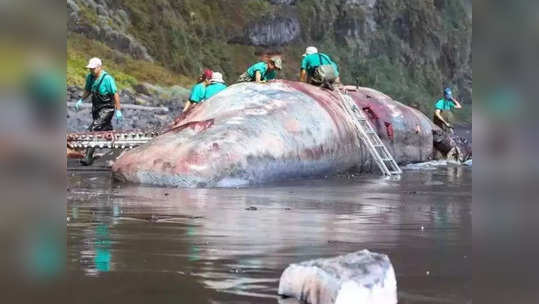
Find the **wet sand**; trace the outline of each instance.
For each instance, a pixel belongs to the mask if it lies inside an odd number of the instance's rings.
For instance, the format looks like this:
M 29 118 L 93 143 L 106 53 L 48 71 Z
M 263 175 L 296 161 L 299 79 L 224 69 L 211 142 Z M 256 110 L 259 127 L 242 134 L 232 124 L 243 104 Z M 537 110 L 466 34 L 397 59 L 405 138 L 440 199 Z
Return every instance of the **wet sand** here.
M 373 175 L 357 177 L 341 176 L 327 179 L 295 181 L 259 187 L 232 189 L 172 189 L 112 183 L 109 171 L 68 171 L 67 239 L 69 280 L 69 292 L 74 303 L 297 303 L 291 299 L 282 300 L 276 295 L 280 274 L 288 264 L 314 258 L 335 256 L 362 249 L 367 249 L 388 254 L 396 271 L 400 303 L 471 303 L 471 212 L 472 188 L 471 167 L 444 167 L 433 170 L 406 170 L 400 180 L 389 180 Z

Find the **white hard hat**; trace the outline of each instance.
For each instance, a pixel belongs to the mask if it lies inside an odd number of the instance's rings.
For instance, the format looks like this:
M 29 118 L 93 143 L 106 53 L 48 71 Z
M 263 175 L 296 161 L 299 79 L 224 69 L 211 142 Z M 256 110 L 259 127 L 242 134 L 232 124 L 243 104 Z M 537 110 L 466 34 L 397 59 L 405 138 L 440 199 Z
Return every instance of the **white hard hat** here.
M 305 56 L 318 53 L 318 52 L 317 48 L 313 46 L 308 46 L 310 47 L 307 47 L 304 55 L 302 56 Z
M 99 67 L 102 65 L 102 61 L 99 58 L 95 57 L 90 59 L 88 65 L 85 67 L 91 69 Z
M 217 82 L 222 83 L 224 82 L 222 74 L 218 72 L 213 72 L 212 74 L 212 78 L 211 78 L 210 82 Z

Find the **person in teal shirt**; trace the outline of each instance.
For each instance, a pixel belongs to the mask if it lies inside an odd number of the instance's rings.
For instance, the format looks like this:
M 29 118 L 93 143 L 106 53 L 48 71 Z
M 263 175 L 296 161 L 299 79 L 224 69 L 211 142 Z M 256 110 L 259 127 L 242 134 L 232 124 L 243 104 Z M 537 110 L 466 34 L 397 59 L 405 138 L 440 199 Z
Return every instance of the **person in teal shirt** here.
M 199 77 L 196 84 L 192 87 L 190 96 L 183 109 L 183 112 L 186 112 L 191 105 L 192 104 L 197 104 L 203 101 L 205 97 L 206 91 L 206 86 L 209 86 L 213 71 L 206 69 Z
M 263 61 L 257 63 L 249 67 L 246 72 L 241 75 L 240 76 L 237 82 L 248 82 L 253 81 L 258 83 L 265 82 L 271 80 L 276 79 L 277 75 L 277 70 L 282 70 L 282 63 L 281 58 L 277 56 L 272 56 L 267 62 Z
M 109 131 L 113 129 L 111 122 L 114 115 L 119 123 L 124 118 L 121 111 L 119 94 L 113 77 L 106 72 L 102 67 L 102 61 L 95 57 L 91 59 L 86 67 L 91 71 L 86 77 L 85 89 L 82 97 L 75 105 L 75 110 L 78 111 L 80 106 L 87 97 L 91 95 L 92 107 L 92 113 L 93 123 L 88 127 L 89 131 Z M 87 149 L 85 156 L 80 162 L 84 165 L 91 165 L 93 161 L 93 155 L 95 147 Z
M 210 81 L 210 83 L 206 88 L 204 98 L 204 100 L 206 100 L 217 94 L 223 90 L 227 88 L 227 87 L 224 83 L 224 81 L 221 73 L 217 72 L 213 72 L 212 77 Z
M 449 87 L 444 90 L 444 97 L 435 103 L 435 111 L 433 119 L 434 123 L 444 130 L 452 131 L 452 125 L 449 123 L 453 121 L 453 116 L 451 111 L 455 108 L 455 109 L 459 109 L 463 106 L 452 96 L 452 91 Z
M 326 54 L 318 52 L 318 48 L 311 46 L 307 48 L 302 61 L 300 69 L 300 81 L 310 83 L 314 85 L 324 86 L 330 88 L 331 88 L 334 82 L 339 82 L 339 70 L 337 64 Z M 333 76 L 325 78 L 318 75 L 316 69 L 323 65 L 331 65 L 333 68 Z

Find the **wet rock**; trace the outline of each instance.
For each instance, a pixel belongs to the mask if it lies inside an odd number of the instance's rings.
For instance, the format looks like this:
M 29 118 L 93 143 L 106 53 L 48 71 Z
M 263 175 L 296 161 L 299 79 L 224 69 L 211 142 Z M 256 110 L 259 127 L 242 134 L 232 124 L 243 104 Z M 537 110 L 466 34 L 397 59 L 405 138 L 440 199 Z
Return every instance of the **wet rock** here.
M 452 159 L 463 162 L 467 160 L 472 158 L 472 147 L 471 142 L 467 139 L 451 133 L 444 131 L 437 127 L 432 129 L 433 137 L 433 144 L 437 151 L 441 154 L 444 159 Z
M 363 250 L 354 253 L 327 259 L 319 259 L 293 264 L 287 267 L 280 278 L 278 293 L 284 296 L 292 297 L 310 304 L 356 304 L 360 303 L 379 304 L 397 304 L 397 285 L 394 270 L 387 255 L 371 252 L 367 250 Z

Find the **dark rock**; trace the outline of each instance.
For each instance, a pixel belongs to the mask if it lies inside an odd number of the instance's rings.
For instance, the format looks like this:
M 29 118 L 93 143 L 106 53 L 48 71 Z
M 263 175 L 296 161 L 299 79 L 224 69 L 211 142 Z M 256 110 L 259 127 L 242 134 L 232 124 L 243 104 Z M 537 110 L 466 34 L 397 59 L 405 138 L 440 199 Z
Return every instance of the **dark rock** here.
M 108 16 L 109 14 L 107 10 L 103 5 L 98 5 L 96 9 L 96 12 L 98 16 Z
M 135 85 L 134 84 L 133 89 L 134 89 L 136 93 L 147 95 L 151 95 L 151 90 L 149 86 L 147 84 L 143 83 L 140 83 Z
M 80 20 L 78 14 L 80 7 L 73 1 L 68 1 L 68 29 L 73 32 L 82 34 L 88 38 L 100 41 L 108 45 L 108 46 L 121 52 L 127 53 L 136 59 L 141 59 L 153 62 L 153 58 L 149 54 L 146 48 L 138 41 L 127 33 L 111 27 L 108 23 L 118 23 L 110 16 L 118 16 L 122 21 L 119 28 L 126 28 L 125 25 L 129 23 L 129 18 L 125 11 L 112 9 L 106 1 L 101 1 L 97 4 L 91 0 L 86 0 L 83 4 L 90 9 L 95 10 L 98 17 L 97 24 L 92 24 L 92 20 Z
M 270 3 L 278 5 L 294 5 L 296 4 L 296 0 L 269 0 Z
M 246 33 L 247 43 L 258 46 L 279 46 L 290 42 L 297 38 L 301 34 L 300 24 L 297 16 L 292 15 L 290 16 L 282 16 L 263 18 L 258 22 L 251 25 L 246 29 Z
M 80 7 L 74 2 L 76 1 L 71 0 L 67 0 L 67 5 L 68 13 L 74 12 L 77 13 L 80 11 Z

